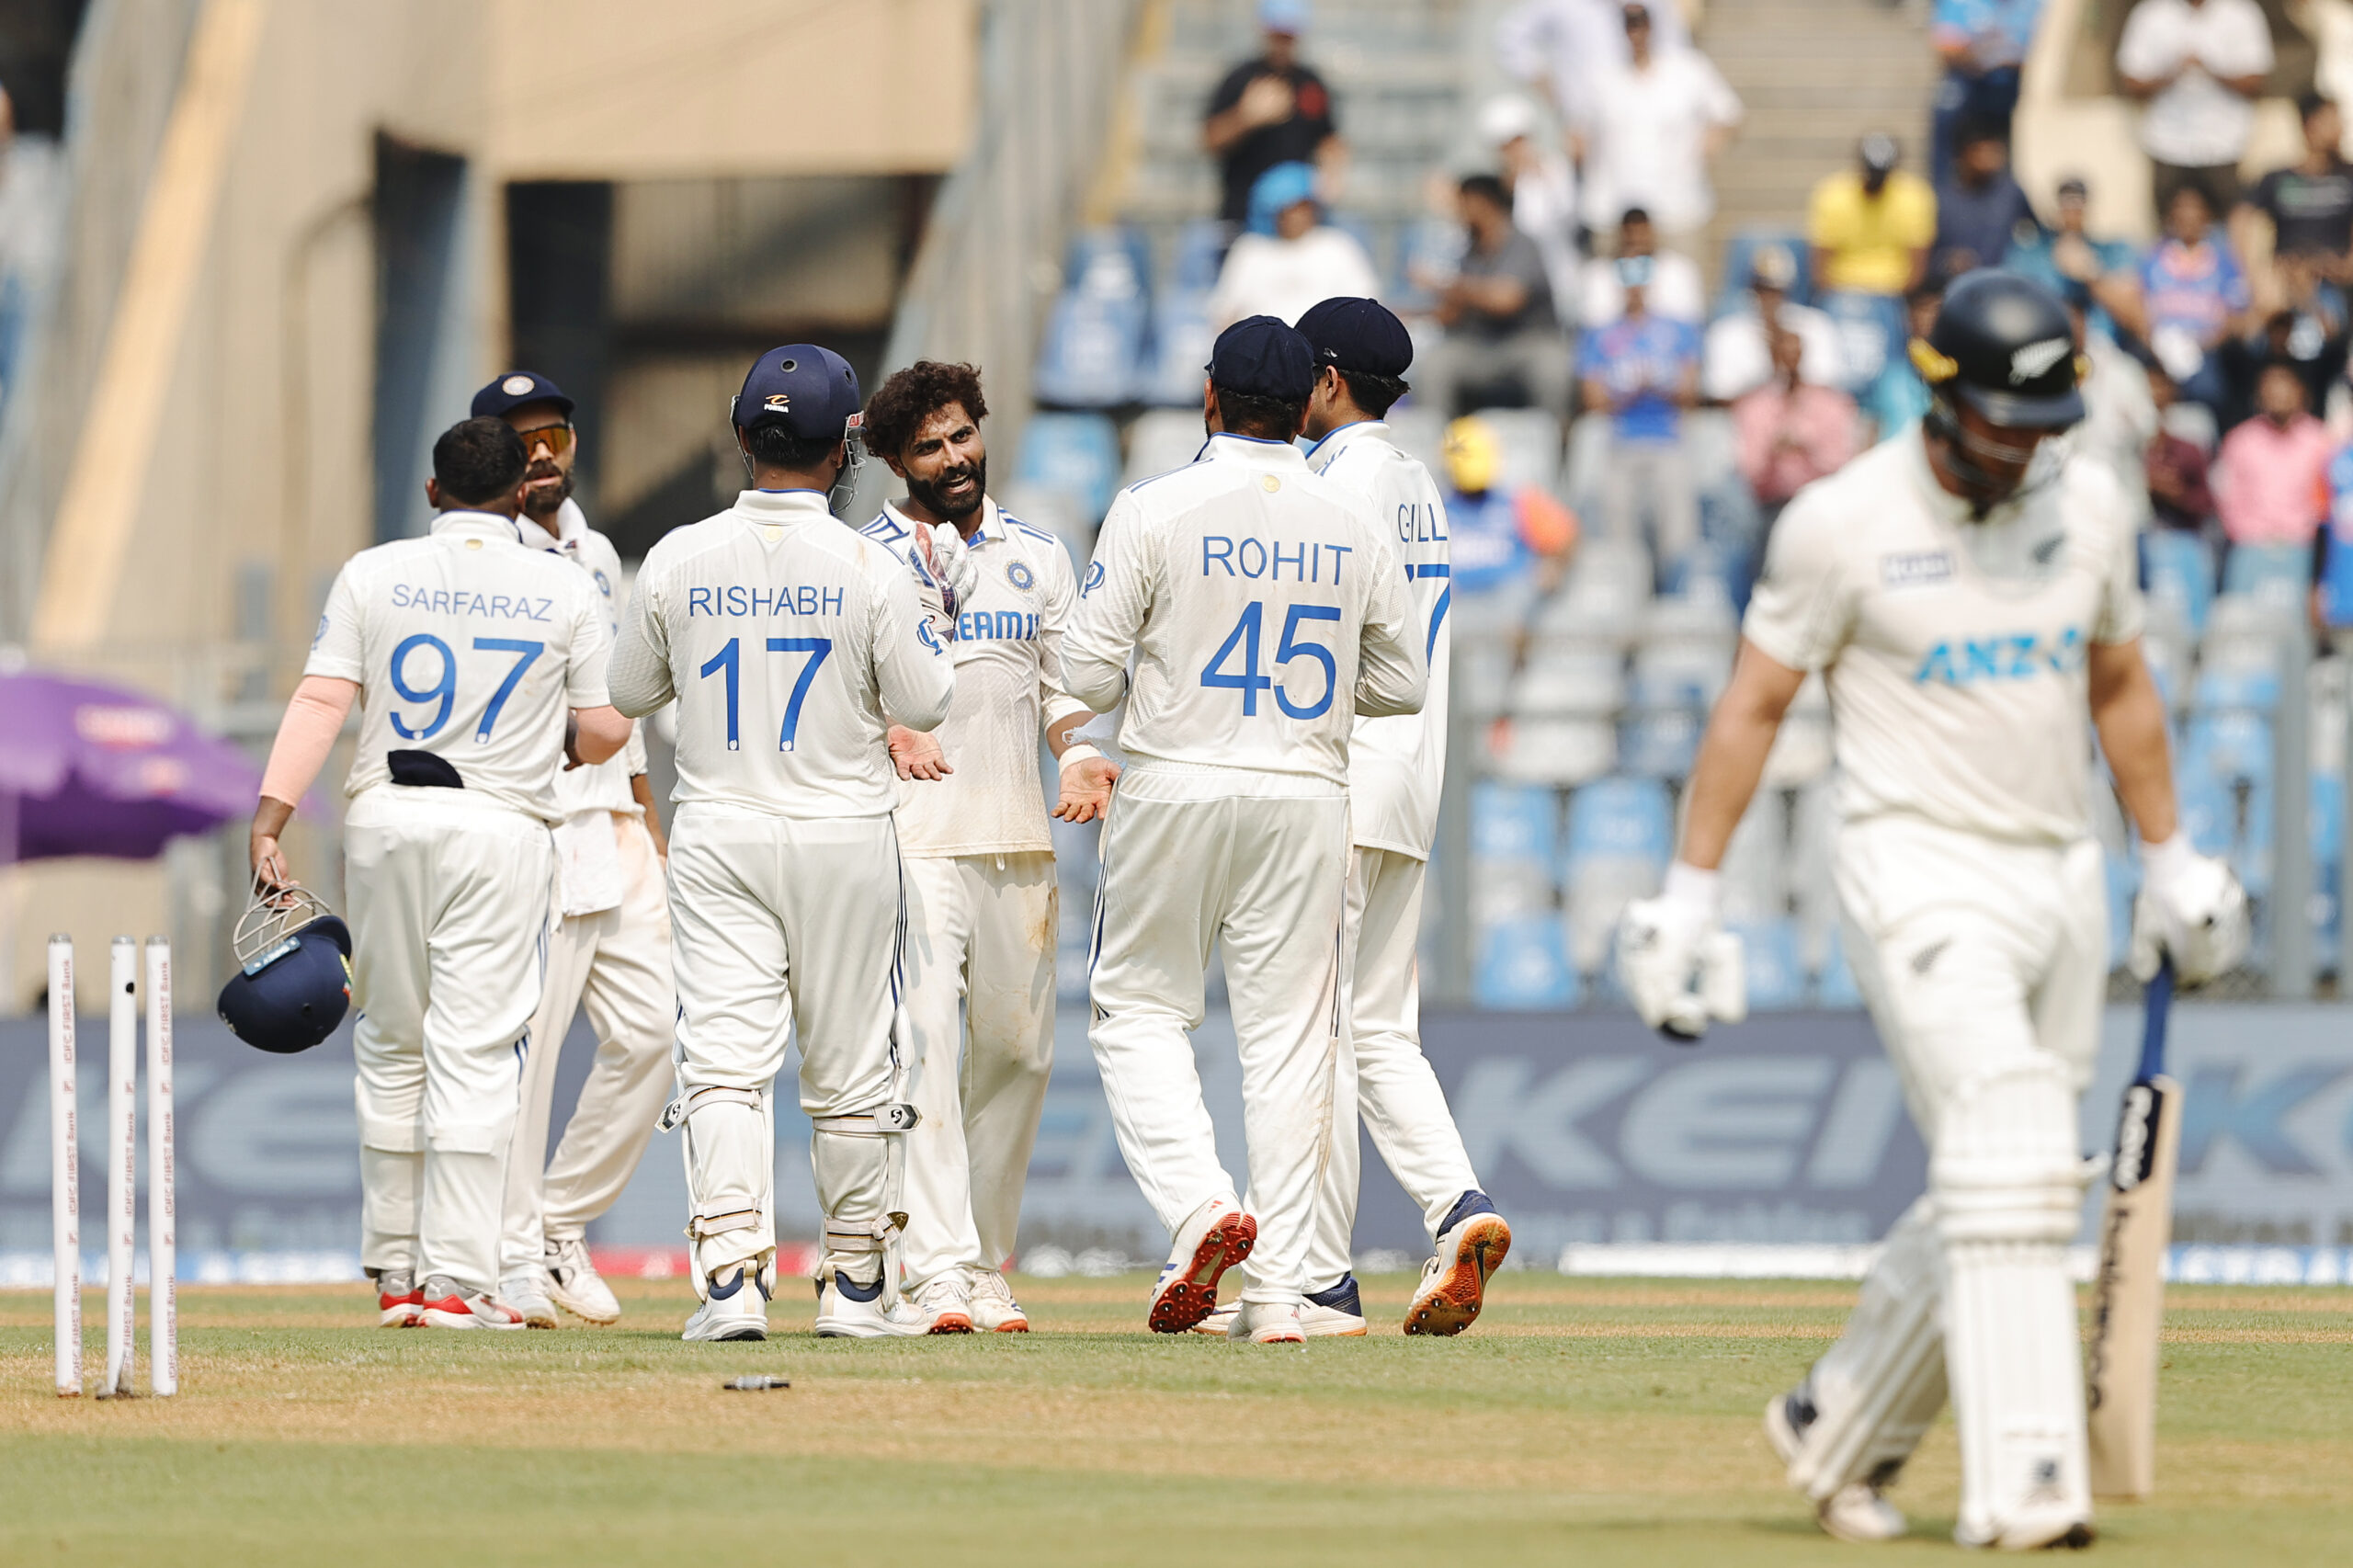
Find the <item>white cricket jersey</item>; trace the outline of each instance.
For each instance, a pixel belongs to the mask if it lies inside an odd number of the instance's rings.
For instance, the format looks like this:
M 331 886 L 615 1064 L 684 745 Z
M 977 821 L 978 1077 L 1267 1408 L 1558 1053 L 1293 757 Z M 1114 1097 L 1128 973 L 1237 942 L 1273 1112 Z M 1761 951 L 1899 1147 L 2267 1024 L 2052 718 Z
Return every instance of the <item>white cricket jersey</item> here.
M 677 700 L 677 803 L 720 803 L 774 816 L 813 820 L 886 815 L 893 809 L 897 781 L 884 745 L 887 723 L 930 731 L 949 710 L 954 670 L 946 642 L 923 610 L 910 568 L 891 551 L 844 526 L 828 512 L 823 491 L 742 492 L 732 509 L 665 536 L 642 564 L 614 656 L 615 704 L 632 717 Z
M 1065 687 L 1098 712 L 1128 700 L 1119 744 L 1140 762 L 1193 769 L 1240 769 L 1346 789 L 1351 731 L 1358 716 L 1417 712 L 1425 696 L 1424 629 L 1415 624 L 1398 559 L 1357 496 L 1314 473 L 1292 444 L 1222 434 L 1211 438 L 1199 461 L 1122 490 L 1106 517 L 1062 652 Z M 1131 691 L 1126 668 L 1137 654 Z
M 1428 671 L 1427 693 L 1419 714 L 1358 718 L 1351 741 L 1349 780 L 1353 844 L 1427 859 L 1435 834 L 1446 760 L 1450 632 L 1445 623 L 1450 598 L 1449 542 L 1443 503 L 1427 468 L 1392 445 L 1386 423 L 1369 419 L 1334 430 L 1307 455 L 1310 468 L 1362 498 L 1401 566 Z
M 981 524 L 966 542 L 980 585 L 959 603 L 951 646 L 956 692 L 949 716 L 935 733 L 952 772 L 943 780 L 899 782 L 897 817 L 902 854 L 916 858 L 1051 851 L 1039 758 L 1041 729 L 1089 710 L 1061 687 L 1060 647 L 1076 592 L 1069 553 L 1059 539 L 1020 522 L 983 497 Z M 887 503 L 882 515 L 862 532 L 903 559 L 914 546 L 914 523 Z
M 2070 457 L 2057 480 L 1973 521 L 1969 506 L 1937 484 L 1917 426 L 1800 493 L 1778 520 L 1743 631 L 1750 642 L 1786 667 L 1824 671 L 1833 714 L 1844 817 L 1850 822 L 1896 812 L 2001 841 L 2064 845 L 2087 834 L 2089 646 L 2128 642 L 2143 631 L 2133 531 L 2113 473 L 2087 457 Z
M 621 568 L 618 553 L 608 538 L 588 527 L 578 503 L 567 497 L 560 508 L 552 535 L 528 516 L 517 518 L 518 535 L 526 547 L 552 553 L 583 569 L 596 587 L 609 632 L 617 637 L 620 628 Z M 555 792 L 558 806 L 567 816 L 583 811 L 602 810 L 641 816 L 643 811 L 631 791 L 630 779 L 649 770 L 642 727 L 634 724 L 624 750 L 603 763 L 556 771 Z
M 466 787 L 551 823 L 563 817 L 552 783 L 563 758 L 567 710 L 605 707 L 610 634 L 601 601 L 586 574 L 522 544 L 515 521 L 481 511 L 441 512 L 426 537 L 394 541 L 362 551 L 346 563 L 331 588 L 303 674 L 355 681 L 361 687 L 361 726 L 345 792 L 351 796 L 389 780 L 388 752 L 432 752 L 454 767 Z

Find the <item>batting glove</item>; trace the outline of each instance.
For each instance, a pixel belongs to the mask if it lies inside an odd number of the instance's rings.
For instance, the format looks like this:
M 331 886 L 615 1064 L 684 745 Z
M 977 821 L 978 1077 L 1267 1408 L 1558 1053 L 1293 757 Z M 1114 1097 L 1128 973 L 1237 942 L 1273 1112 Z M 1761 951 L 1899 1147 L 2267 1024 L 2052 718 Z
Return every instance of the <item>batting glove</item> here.
M 1698 1040 L 1712 1018 L 1735 1023 L 1746 1016 L 1745 968 L 1739 937 L 1718 929 L 1719 876 L 1678 861 L 1670 866 L 1660 895 L 1630 904 L 1620 921 L 1616 947 L 1620 981 L 1645 1022 L 1680 1044 Z
M 2204 983 L 2237 966 L 2247 954 L 2251 935 L 2246 896 L 2233 872 L 2222 860 L 2197 853 L 2186 834 L 2177 832 L 2171 839 L 2142 846 L 2143 886 L 2135 905 L 2131 957 L 2131 972 L 2144 983 L 2156 974 L 2162 956 L 2171 955 L 2178 981 L 2187 986 Z

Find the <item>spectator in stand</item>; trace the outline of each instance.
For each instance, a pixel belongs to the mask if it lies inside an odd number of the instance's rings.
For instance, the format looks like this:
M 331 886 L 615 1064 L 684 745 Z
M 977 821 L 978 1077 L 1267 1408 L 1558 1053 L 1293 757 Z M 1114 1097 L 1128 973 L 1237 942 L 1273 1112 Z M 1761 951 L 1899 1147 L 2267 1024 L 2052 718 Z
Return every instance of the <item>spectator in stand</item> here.
M 2212 212 L 2226 213 L 2237 205 L 2241 192 L 2238 171 L 2253 125 L 2253 101 L 2275 64 L 2269 27 L 2256 0 L 2141 0 L 2126 20 L 2116 57 L 2116 69 L 2126 96 L 2145 101 L 2140 141 L 2154 165 L 2153 196 L 2161 221 L 2171 212 L 2174 194 L 2186 184 L 2201 189 Z
M 1218 331 L 1247 316 L 1267 313 L 1290 324 L 1321 300 L 1339 296 L 1370 298 L 1379 291 L 1375 269 L 1360 241 L 1347 232 L 1327 225 L 1315 193 L 1317 171 L 1306 163 L 1289 163 L 1270 168 L 1253 187 L 1247 231 L 1236 239 L 1227 254 L 1208 306 L 1211 327 Z
M 2089 330 L 2097 336 L 2114 338 L 2120 325 L 2136 336 L 2145 335 L 2137 278 L 2138 258 L 2129 242 L 2095 240 L 2086 230 L 2090 194 L 2086 180 L 2069 176 L 2057 188 L 2055 225 L 2008 249 L 2002 267 L 2044 284 L 2065 301 L 2086 310 Z
M 1589 117 L 1592 78 L 1598 68 L 1623 64 L 1630 56 L 1620 0 L 1523 0 L 1498 21 L 1494 37 L 1500 63 L 1509 77 L 1547 93 L 1563 125 L 1574 125 Z M 1654 45 L 1663 54 L 1689 47 L 1688 34 L 1677 6 L 1668 2 L 1653 19 Z
M 2178 390 L 2161 366 L 2152 363 L 2147 369 L 2149 394 L 2160 419 L 2144 452 L 2143 472 L 2154 520 L 2157 526 L 2204 533 L 2216 514 L 2210 479 L 2210 458 L 2204 447 L 2168 427 L 2165 415 L 2178 400 Z
M 1579 527 L 1574 512 L 1540 487 L 1499 484 L 1502 452 L 1499 440 L 1486 422 L 1472 415 L 1449 423 L 1440 447 L 1447 490 L 1442 497 L 1449 538 L 1451 611 L 1460 623 L 1517 625 L 1524 621 L 1532 604 L 1558 589 L 1578 541 Z
M 2326 527 L 2318 531 L 2314 539 L 2313 620 L 2335 653 L 2342 656 L 2353 651 L 2353 446 L 2340 449 L 2331 460 L 2327 472 L 2329 511 Z
M 1739 471 L 1757 503 L 1766 530 L 1801 488 L 1843 467 L 1859 449 L 1859 419 L 1854 400 L 1835 388 L 1809 382 L 1802 374 L 1803 344 L 1796 333 L 1776 326 L 1770 339 L 1771 377 L 1765 384 L 1744 394 L 1733 406 Z
M 2268 310 L 2285 303 L 2291 290 L 2278 271 L 2290 257 L 2308 263 L 2321 278 L 2338 286 L 2353 281 L 2353 168 L 2338 151 L 2345 126 L 2337 105 L 2314 94 L 2299 100 L 2305 154 L 2297 164 L 2268 173 L 2260 179 L 2251 199 L 2230 215 L 2229 225 L 2234 250 L 2249 265 L 2251 287 L 2257 303 Z M 2257 256 L 2270 259 L 2257 267 Z
M 1515 226 L 1533 241 L 1542 255 L 1556 305 L 1574 300 L 1580 261 L 1577 187 L 1574 166 L 1561 149 L 1541 137 L 1541 119 L 1534 102 L 1517 94 L 1492 98 L 1480 112 L 1482 139 L 1495 151 L 1501 168 L 1501 179 L 1509 196 Z
M 1451 278 L 1417 267 L 1413 280 L 1437 299 L 1433 312 L 1445 335 L 1426 352 L 1415 370 L 1420 394 L 1444 417 L 1453 417 L 1466 388 L 1489 396 L 1502 382 L 1515 382 L 1528 400 L 1566 423 L 1571 387 L 1569 352 L 1558 326 L 1547 272 L 1536 244 L 1514 226 L 1508 196 L 1498 178 L 1483 173 L 1459 182 L 1459 213 L 1469 234 L 1469 247 Z
M 2165 212 L 2165 237 L 2151 249 L 2142 263 L 2142 293 L 2150 348 L 2185 396 L 2222 414 L 2228 394 L 2217 350 L 2243 324 L 2251 303 L 2245 278 L 2222 238 L 2214 233 L 2211 205 L 2200 184 L 2177 182 Z
M 1686 248 L 1714 213 L 1708 165 L 1735 134 L 1744 107 L 1713 64 L 1695 48 L 1655 51 L 1650 7 L 1636 2 L 1622 9 L 1628 59 L 1596 68 L 1587 110 L 1573 128 L 1572 141 L 1585 177 L 1582 198 L 1587 225 L 1604 232 L 1630 207 L 1644 208 L 1671 248 Z
M 1933 106 L 1930 178 L 1940 185 L 1949 176 L 1962 124 L 1973 120 L 1997 125 L 2006 141 L 2018 96 L 2021 71 L 2045 0 L 1936 0 L 1930 28 L 1931 43 L 1945 69 Z
M 1808 228 L 1815 287 L 1824 292 L 1901 297 L 1927 280 L 1929 252 L 1937 233 L 1936 197 L 1927 183 L 1900 167 L 1901 151 L 1895 137 L 1883 131 L 1867 134 L 1858 145 L 1858 168 L 1832 174 L 1818 183 L 1810 200 Z
M 1931 404 L 1931 393 L 1912 360 L 1907 346 L 1887 355 L 1884 365 L 1863 393 L 1860 405 L 1872 425 L 1872 440 L 1882 441 L 1920 418 Z M 1909 342 L 1925 342 L 1937 321 L 1942 292 L 1933 285 L 1923 284 L 1907 294 L 1904 305 Z
M 2304 381 L 2292 365 L 2275 363 L 2266 367 L 2257 384 L 2258 416 L 2244 422 L 2225 435 L 2212 471 L 2212 490 L 2224 533 L 2233 548 L 2272 546 L 2310 547 L 2329 510 L 2328 468 L 2337 448 L 2322 423 L 2308 411 Z
M 1725 404 L 1767 383 L 1773 376 L 1770 337 L 1775 329 L 1793 333 L 1802 345 L 1802 371 L 1805 381 L 1819 387 L 1842 387 L 1846 381 L 1843 351 L 1835 324 L 1822 311 L 1792 301 L 1789 296 L 1796 279 L 1795 259 L 1780 245 L 1765 245 L 1752 253 L 1746 301 L 1707 325 L 1703 347 L 1701 389 L 1707 402 Z
M 2318 284 L 2311 257 L 2290 257 L 2282 263 L 2282 280 L 2291 292 L 2291 304 L 2265 317 L 2259 331 L 2248 337 L 2228 339 L 2215 351 L 2227 393 L 2220 418 L 2225 429 L 2257 414 L 2259 376 L 2272 364 L 2288 365 L 2304 381 L 2308 408 L 2325 412 L 2330 391 L 2345 374 L 2348 345 L 2346 311 L 2342 295 Z
M 1931 273 L 1943 282 L 1979 267 L 2001 267 L 2014 243 L 2034 241 L 2040 229 L 2027 197 L 2010 174 L 2007 131 L 1992 120 L 1968 122 L 1959 133 L 1959 146 L 1951 175 L 1937 190 L 1937 227 L 1929 261 Z
M 1654 559 L 1662 569 L 1686 556 L 1699 537 L 1697 492 L 1681 437 L 1681 412 L 1698 401 L 1700 337 L 1694 324 L 1650 313 L 1644 301 L 1653 265 L 1647 257 L 1619 261 L 1626 313 L 1611 325 L 1585 334 L 1577 366 L 1587 416 L 1608 415 L 1609 441 L 1603 483 L 1608 528 L 1620 540 L 1639 538 L 1643 516 L 1650 519 Z
M 1324 193 L 1336 191 L 1346 157 L 1346 145 L 1338 133 L 1331 94 L 1320 75 L 1299 62 L 1299 41 L 1310 20 L 1308 0 L 1260 0 L 1257 15 L 1265 44 L 1261 56 L 1236 65 L 1220 84 L 1210 103 L 1203 128 L 1203 147 L 1219 161 L 1222 187 L 1221 219 L 1238 227 L 1247 221 L 1251 192 L 1260 176 L 1279 164 L 1307 161 L 1318 165 Z
M 1696 323 L 1706 319 L 1705 284 L 1697 265 L 1686 256 L 1659 250 L 1656 230 L 1647 210 L 1638 207 L 1626 210 L 1619 218 L 1615 258 L 1595 257 L 1582 268 L 1578 295 L 1581 325 L 1588 331 L 1620 320 L 1624 312 L 1624 293 L 1620 279 L 1619 261 L 1644 257 L 1652 262 L 1651 279 L 1645 297 L 1654 314 Z

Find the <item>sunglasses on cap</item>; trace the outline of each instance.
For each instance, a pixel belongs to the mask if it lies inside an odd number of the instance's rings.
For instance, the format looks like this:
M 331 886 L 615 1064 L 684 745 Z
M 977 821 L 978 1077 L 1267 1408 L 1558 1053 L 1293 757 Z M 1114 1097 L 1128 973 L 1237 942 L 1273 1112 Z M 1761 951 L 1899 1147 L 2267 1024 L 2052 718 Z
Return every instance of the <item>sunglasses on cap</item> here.
M 528 457 L 536 446 L 545 444 L 552 457 L 560 459 L 573 447 L 575 437 L 574 427 L 568 423 L 559 422 L 517 432 Z

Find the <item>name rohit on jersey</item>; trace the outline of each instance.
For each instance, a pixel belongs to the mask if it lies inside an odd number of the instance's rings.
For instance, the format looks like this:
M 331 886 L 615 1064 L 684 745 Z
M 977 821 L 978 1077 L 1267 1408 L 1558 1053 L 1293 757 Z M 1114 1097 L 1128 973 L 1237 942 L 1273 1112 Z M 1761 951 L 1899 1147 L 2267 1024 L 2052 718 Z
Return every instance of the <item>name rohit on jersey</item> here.
M 845 607 L 842 588 L 806 585 L 771 587 L 755 585 L 690 587 L 688 592 L 688 618 L 706 615 L 716 617 L 752 617 L 841 615 Z
M 1254 537 L 1203 536 L 1202 575 L 1212 576 L 1212 567 L 1222 569 L 1227 576 L 1279 582 L 1286 565 L 1290 568 L 1294 582 L 1321 584 L 1327 580 L 1324 574 L 1325 554 L 1331 555 L 1329 583 L 1339 586 L 1346 556 L 1353 551 L 1353 547 L 1302 541 L 1289 551 L 1279 542 L 1270 543 Z
M 2085 665 L 2086 651 L 2082 631 L 2071 626 L 2053 640 L 2031 631 L 1936 643 L 1927 653 L 1914 676 L 1915 684 L 1943 684 L 1956 687 L 1983 682 L 2031 679 L 2047 674 L 2068 674 Z
M 392 608 L 415 609 L 428 613 L 551 622 L 552 599 L 505 595 L 485 595 L 463 589 L 438 588 L 395 584 L 390 591 Z

